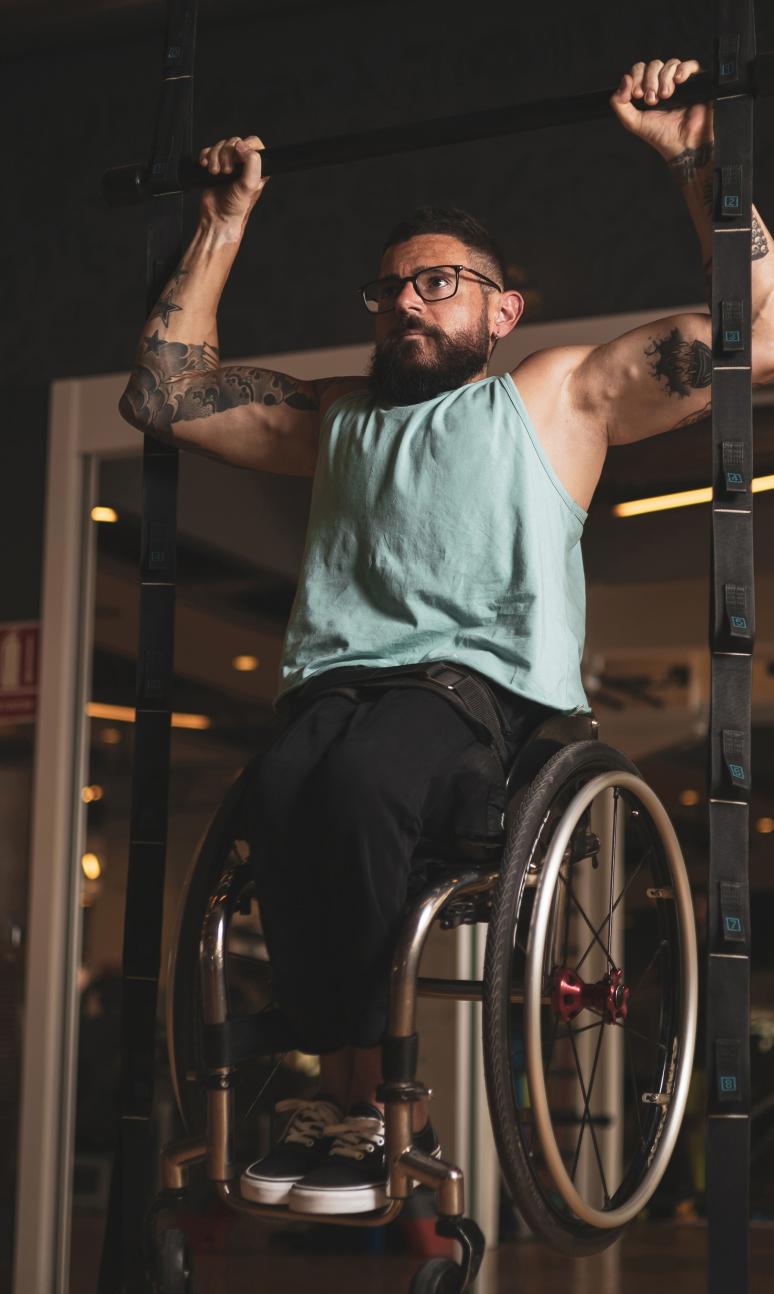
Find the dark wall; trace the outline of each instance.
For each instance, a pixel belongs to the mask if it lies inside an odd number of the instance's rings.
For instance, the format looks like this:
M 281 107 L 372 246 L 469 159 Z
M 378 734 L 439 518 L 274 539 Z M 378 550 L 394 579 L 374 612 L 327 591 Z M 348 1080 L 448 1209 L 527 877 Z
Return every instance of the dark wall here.
M 700 299 L 702 284 L 692 231 L 662 161 L 611 121 L 274 179 L 256 213 L 221 310 L 221 343 L 225 356 L 365 341 L 371 327 L 352 289 L 373 271 L 383 234 L 398 216 L 423 200 L 464 205 L 482 217 L 500 238 L 516 276 L 529 284 L 532 320 L 651 307 Z M 5 172 L 14 176 L 1 205 L 4 303 L 1 344 L 5 422 L 3 483 L 0 487 L 0 541 L 21 556 L 0 598 L 0 618 L 36 614 L 47 384 L 52 378 L 125 369 L 131 360 L 142 314 L 144 235 L 141 210 L 107 210 L 100 197 L 98 180 L 106 167 L 146 155 L 157 97 L 161 3 L 153 20 L 130 28 L 90 26 L 68 29 L 59 19 L 51 45 L 43 23 L 30 49 L 17 48 L 3 68 Z M 711 56 L 706 0 L 652 0 L 647 6 L 621 5 L 619 0 L 544 5 L 500 4 L 481 9 L 450 0 L 293 3 L 253 4 L 247 16 L 203 20 L 197 69 L 197 141 L 255 131 L 274 144 L 612 85 L 636 57 Z M 757 182 L 761 207 L 774 219 L 774 186 L 764 163 Z M 761 161 L 772 151 L 771 114 L 764 108 L 758 139 Z M 761 12 L 761 47 L 774 43 L 774 17 Z

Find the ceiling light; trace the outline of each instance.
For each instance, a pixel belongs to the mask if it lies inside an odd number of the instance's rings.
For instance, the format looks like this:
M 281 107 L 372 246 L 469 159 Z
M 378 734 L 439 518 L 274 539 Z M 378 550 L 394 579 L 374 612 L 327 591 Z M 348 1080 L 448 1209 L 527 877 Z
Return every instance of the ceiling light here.
M 87 804 L 99 801 L 103 798 L 103 788 L 98 785 L 91 785 L 82 788 L 81 797 L 83 802 Z
M 712 502 L 712 487 L 704 487 L 695 489 L 623 502 L 613 506 L 612 513 L 618 517 L 628 517 L 704 503 Z M 752 479 L 752 492 L 757 493 L 774 489 L 774 474 Z
M 112 507 L 102 506 L 96 506 L 91 509 L 91 519 L 96 522 L 109 523 L 115 523 L 119 520 L 117 512 Z
M 119 706 L 93 702 L 88 702 L 86 708 L 86 712 L 89 718 L 106 719 L 120 722 L 135 723 L 135 709 L 131 707 Z M 205 730 L 211 727 L 212 721 L 209 717 L 201 714 L 173 713 L 171 717 L 171 727 L 176 728 L 194 730 Z
M 232 666 L 236 671 L 243 672 L 249 672 L 257 670 L 260 664 L 259 659 L 253 655 L 238 655 L 233 658 L 232 662 Z
M 689 788 L 680 792 L 679 797 L 680 804 L 687 807 L 695 805 L 699 802 L 700 798 L 699 792 L 694 789 Z
M 756 831 L 762 834 L 769 834 L 774 832 L 774 818 L 770 817 L 761 817 L 755 821 L 755 827 Z
M 92 852 L 87 852 L 82 855 L 81 862 L 81 868 L 86 879 L 93 881 L 98 880 L 102 873 L 102 866 L 97 855 Z

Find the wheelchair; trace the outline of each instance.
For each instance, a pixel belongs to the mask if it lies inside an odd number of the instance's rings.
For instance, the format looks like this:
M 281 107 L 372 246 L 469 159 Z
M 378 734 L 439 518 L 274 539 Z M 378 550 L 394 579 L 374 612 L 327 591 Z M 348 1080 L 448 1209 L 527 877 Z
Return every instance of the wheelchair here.
M 320 1218 L 325 1224 L 376 1227 L 395 1219 L 417 1182 L 435 1192 L 438 1234 L 460 1241 L 462 1260 L 433 1257 L 415 1273 L 410 1294 L 455 1294 L 472 1286 L 482 1259 L 485 1237 L 465 1212 L 463 1174 L 453 1163 L 426 1155 L 412 1144 L 412 1102 L 430 1095 L 417 1077 L 417 996 L 482 1002 L 484 1063 L 489 1111 L 503 1179 L 514 1207 L 538 1239 L 571 1255 L 588 1255 L 608 1247 L 646 1206 L 667 1167 L 685 1110 L 694 1052 L 698 990 L 696 937 L 689 883 L 679 844 L 665 809 L 628 757 L 600 741 L 593 714 L 552 715 L 534 730 L 508 772 L 502 839 L 459 840 L 451 856 L 427 840 L 420 845 L 424 887 L 410 906 L 394 953 L 383 1069 L 389 1175 L 388 1204 L 374 1214 Z M 256 1204 L 241 1197 L 235 1133 L 265 1087 L 267 1066 L 288 1047 L 287 1028 L 271 1000 L 268 962 L 254 921 L 251 871 L 239 826 L 249 764 L 220 806 L 191 866 L 171 953 L 167 1003 L 167 1039 L 174 1092 L 187 1137 L 163 1148 L 160 1191 L 149 1213 L 148 1244 L 157 1294 L 192 1294 L 191 1256 L 183 1230 L 160 1222 L 184 1201 L 191 1166 L 202 1163 L 220 1201 L 243 1214 L 297 1221 L 286 1207 Z M 488 924 L 483 980 L 431 979 L 419 975 L 423 947 L 435 921 L 448 930 L 464 922 Z

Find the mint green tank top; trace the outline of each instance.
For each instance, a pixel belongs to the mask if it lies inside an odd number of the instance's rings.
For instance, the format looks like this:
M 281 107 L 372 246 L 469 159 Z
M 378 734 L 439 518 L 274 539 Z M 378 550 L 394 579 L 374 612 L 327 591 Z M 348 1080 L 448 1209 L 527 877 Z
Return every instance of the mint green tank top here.
M 580 543 L 586 514 L 562 486 L 548 460 L 511 376 L 486 378 L 412 406 L 376 406 L 366 390 L 337 399 L 324 417 L 301 575 L 283 645 L 280 695 L 323 671 L 344 666 L 390 667 L 439 660 L 455 661 L 471 667 L 512 692 L 564 712 L 589 708 L 581 682 L 580 665 L 585 629 L 585 583 Z

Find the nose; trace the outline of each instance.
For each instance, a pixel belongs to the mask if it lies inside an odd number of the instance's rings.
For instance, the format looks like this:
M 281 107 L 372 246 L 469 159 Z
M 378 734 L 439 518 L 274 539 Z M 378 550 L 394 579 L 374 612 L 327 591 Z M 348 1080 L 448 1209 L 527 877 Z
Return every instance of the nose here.
M 412 280 L 407 280 L 402 286 L 395 299 L 394 312 L 403 314 L 412 313 L 421 313 L 424 309 L 425 304 L 423 300 L 416 291 Z

